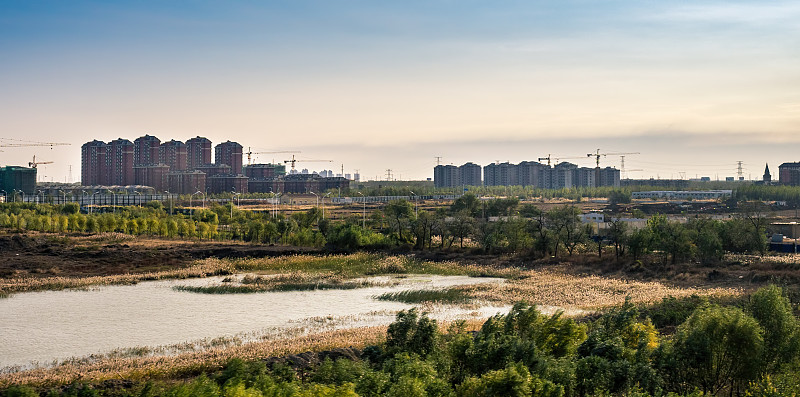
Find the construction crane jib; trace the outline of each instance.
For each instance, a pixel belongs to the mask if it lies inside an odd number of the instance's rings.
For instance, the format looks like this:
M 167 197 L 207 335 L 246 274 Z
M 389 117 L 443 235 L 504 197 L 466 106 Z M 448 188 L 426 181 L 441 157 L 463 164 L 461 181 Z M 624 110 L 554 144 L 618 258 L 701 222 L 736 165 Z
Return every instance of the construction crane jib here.
M 28 163 L 29 167 L 33 168 L 37 168 L 38 165 L 48 164 L 52 164 L 54 162 L 50 161 L 36 161 L 36 156 L 34 155 L 32 161 Z
M 296 159 L 294 155 L 293 155 L 291 160 L 284 160 L 284 163 L 291 163 L 291 169 L 293 174 L 296 169 L 295 165 L 296 163 L 297 162 L 333 162 L 333 160 L 314 160 L 300 159 Z
M 268 151 L 256 152 L 252 152 L 250 147 L 248 147 L 248 151 L 245 153 L 247 156 L 247 165 L 251 164 L 251 156 L 254 154 L 281 154 L 298 153 L 302 153 L 299 151 Z
M 574 159 L 580 159 L 585 157 L 559 157 L 553 156 L 550 154 L 548 154 L 547 157 L 542 157 L 538 158 L 538 162 L 539 161 L 547 160 L 547 166 L 549 167 L 551 164 L 551 160 L 554 160 L 556 164 L 557 163 L 561 160 Z
M 51 147 L 58 146 L 65 146 L 72 145 L 69 143 L 47 142 L 24 141 L 18 140 L 11 140 L 14 142 L 10 143 L 0 140 L 0 147 L 7 147 L 11 148 L 16 147 L 38 147 L 47 146 Z
M 638 152 L 620 152 L 606 153 L 602 153 L 601 154 L 600 149 L 597 149 L 595 153 L 591 153 L 587 154 L 587 157 L 595 157 L 596 161 L 596 166 L 598 170 L 600 167 L 599 161 L 601 156 L 618 155 L 622 156 L 627 155 L 641 154 Z

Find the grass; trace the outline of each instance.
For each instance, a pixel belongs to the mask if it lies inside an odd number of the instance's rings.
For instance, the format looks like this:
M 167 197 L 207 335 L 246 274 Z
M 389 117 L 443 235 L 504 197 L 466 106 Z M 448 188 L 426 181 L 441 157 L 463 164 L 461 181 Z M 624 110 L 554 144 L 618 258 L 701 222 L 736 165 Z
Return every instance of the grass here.
M 256 286 L 228 285 L 217 285 L 215 286 L 174 286 L 173 289 L 177 291 L 210 294 L 225 294 L 248 293 L 264 292 L 264 290 Z
M 681 299 L 693 296 L 706 296 L 714 301 L 735 299 L 743 293 L 741 289 L 725 288 L 682 288 L 669 286 L 658 282 L 641 282 L 594 276 L 577 276 L 547 271 L 525 271 L 516 279 L 510 279 L 503 283 L 492 283 L 467 285 L 444 289 L 424 289 L 387 293 L 377 296 L 376 299 L 398 301 L 411 304 L 432 302 L 437 303 L 468 303 L 473 300 L 485 301 L 508 305 L 523 301 L 533 304 L 560 308 L 570 313 L 580 313 L 590 310 L 601 310 L 622 304 L 628 296 L 632 302 L 644 305 L 660 304 L 664 298 L 671 297 Z
M 379 343 L 385 338 L 386 326 L 330 331 L 305 335 L 289 339 L 282 338 L 231 346 L 227 346 L 169 356 L 146 356 L 92 360 L 78 360 L 68 361 L 54 367 L 33 369 L 25 371 L 0 373 L 0 389 L 13 385 L 50 386 L 68 384 L 76 380 L 99 382 L 110 379 L 151 380 L 160 379 L 172 379 L 198 375 L 203 372 L 209 372 L 221 369 L 226 362 L 234 357 L 252 361 L 273 356 L 282 356 L 310 351 L 319 351 L 348 346 L 359 348 L 369 345 Z
M 247 293 L 270 292 L 321 290 L 335 289 L 342 290 L 371 287 L 375 284 L 368 282 L 331 282 L 322 281 L 318 282 L 307 282 L 303 283 L 291 282 L 268 286 L 260 285 L 224 285 L 202 286 L 176 286 L 172 289 L 179 291 L 212 294 L 228 294 Z
M 484 284 L 460 287 L 475 299 L 510 304 L 522 301 L 540 305 L 555 306 L 566 309 L 599 310 L 622 304 L 628 296 L 633 303 L 651 304 L 659 302 L 665 297 L 672 296 L 678 298 L 694 295 L 704 295 L 719 298 L 740 296 L 744 291 L 734 288 L 704 288 L 700 287 L 686 288 L 673 287 L 659 282 L 644 282 L 594 276 L 579 276 L 547 271 L 528 271 L 523 274 L 525 278 L 513 280 L 498 284 Z
M 162 380 L 183 378 L 211 372 L 221 369 L 233 357 L 247 361 L 254 361 L 269 357 L 283 356 L 311 351 L 323 351 L 341 347 L 362 348 L 385 341 L 387 326 L 376 326 L 293 335 L 243 344 L 227 341 L 218 347 L 213 346 L 213 341 L 209 342 L 207 348 L 199 351 L 191 351 L 175 355 L 152 355 L 150 350 L 123 352 L 96 360 L 70 360 L 53 367 L 46 367 L 14 372 L 0 372 L 0 390 L 13 385 L 28 385 L 34 387 L 50 387 L 69 384 L 78 380 L 88 382 L 101 382 L 108 379 L 153 380 Z M 480 330 L 483 320 L 470 320 L 463 323 L 468 331 Z M 446 332 L 451 323 L 441 322 L 440 329 Z M 134 356 L 123 357 L 126 353 Z
M 741 290 L 726 288 L 675 288 L 661 283 L 631 281 L 594 276 L 576 276 L 550 271 L 525 271 L 518 269 L 496 269 L 488 266 L 464 265 L 454 262 L 428 262 L 405 256 L 392 256 L 364 253 L 322 256 L 300 255 L 269 258 L 255 258 L 222 260 L 214 258 L 197 261 L 194 265 L 183 269 L 147 273 L 76 278 L 62 277 L 0 279 L 0 297 L 19 292 L 81 288 L 96 285 L 134 284 L 140 281 L 193 278 L 255 272 L 280 276 L 267 277 L 263 275 L 241 280 L 241 285 L 199 289 L 191 292 L 216 293 L 246 293 L 273 290 L 277 291 L 330 288 L 353 288 L 345 280 L 369 275 L 392 274 L 423 274 L 489 276 L 508 278 L 508 282 L 497 285 L 477 285 L 463 288 L 466 294 L 475 299 L 511 304 L 523 300 L 535 304 L 551 305 L 566 308 L 599 309 L 621 304 L 628 295 L 636 303 L 655 303 L 667 296 L 683 297 L 693 295 L 739 295 Z
M 344 255 L 296 255 L 268 258 L 222 259 L 212 258 L 196 261 L 194 265 L 185 268 L 164 271 L 108 276 L 76 277 L 23 277 L 0 279 L 0 297 L 15 293 L 48 290 L 58 290 L 99 285 L 122 285 L 155 280 L 195 278 L 253 272 L 269 274 L 335 274 L 343 279 L 375 275 L 411 274 L 460 275 L 487 277 L 519 278 L 522 273 L 519 269 L 509 268 L 498 269 L 487 266 L 466 265 L 455 262 L 433 262 L 419 260 L 408 256 L 361 253 Z M 288 281 L 284 283 L 288 289 L 316 289 L 302 281 L 294 286 Z M 232 288 L 221 288 L 218 293 L 236 293 Z M 239 288 L 248 293 L 247 288 Z M 333 283 L 329 288 L 336 288 Z
M 190 267 L 166 271 L 108 276 L 77 277 L 51 277 L 35 278 L 25 277 L 5 279 L 0 279 L 0 296 L 16 293 L 49 290 L 57 290 L 81 288 L 100 285 L 126 285 L 135 284 L 142 281 L 150 281 L 172 279 L 198 278 L 231 274 L 236 270 L 228 263 L 216 260 L 201 261 Z
M 263 272 L 284 273 L 294 271 L 309 273 L 334 272 L 344 277 L 352 277 L 376 275 L 405 274 L 467 275 L 475 276 L 513 278 L 520 272 L 516 269 L 496 269 L 486 266 L 466 265 L 455 262 L 433 262 L 420 260 L 409 256 L 389 256 L 381 254 L 363 253 L 356 253 L 347 255 L 334 255 L 322 256 L 300 255 L 271 258 L 250 258 L 229 260 L 231 264 L 237 271 L 246 272 Z
M 312 274 L 297 272 L 286 273 L 273 276 L 247 275 L 239 281 L 232 277 L 226 278 L 221 285 L 199 286 L 174 286 L 174 290 L 180 291 L 211 294 L 225 294 L 271 292 L 322 290 L 334 289 L 343 290 L 372 287 L 382 285 L 389 285 L 393 283 L 381 283 L 364 280 L 348 279 L 332 273 Z
M 469 303 L 472 297 L 464 290 L 456 288 L 451 288 L 447 289 L 427 289 L 411 290 L 380 294 L 375 299 L 386 301 L 397 301 L 410 304 L 434 302 L 437 303 L 447 303 L 452 304 Z

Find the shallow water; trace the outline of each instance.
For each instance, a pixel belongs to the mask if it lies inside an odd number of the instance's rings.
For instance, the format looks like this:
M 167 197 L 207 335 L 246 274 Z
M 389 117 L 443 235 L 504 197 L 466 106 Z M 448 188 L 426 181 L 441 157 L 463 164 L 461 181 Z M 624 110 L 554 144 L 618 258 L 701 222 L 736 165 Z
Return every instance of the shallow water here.
M 470 284 L 503 282 L 503 279 L 421 275 L 398 278 L 374 277 L 366 280 L 380 282 L 393 281 L 396 285 L 343 290 L 325 290 L 236 294 L 203 294 L 173 290 L 174 285 L 202 286 L 221 282 L 220 278 L 143 282 L 135 285 L 98 287 L 87 290 L 73 290 L 20 293 L 0 301 L 0 367 L 15 366 L 45 365 L 62 360 L 140 346 L 164 346 L 220 337 L 237 337 L 246 339 L 283 329 L 323 326 L 342 328 L 391 323 L 397 311 L 410 308 L 409 304 L 387 301 L 379 301 L 373 298 L 383 293 L 425 288 L 440 288 Z M 508 311 L 508 306 L 494 306 L 486 304 L 473 309 L 447 305 L 432 308 L 431 316 L 438 319 L 481 318 Z

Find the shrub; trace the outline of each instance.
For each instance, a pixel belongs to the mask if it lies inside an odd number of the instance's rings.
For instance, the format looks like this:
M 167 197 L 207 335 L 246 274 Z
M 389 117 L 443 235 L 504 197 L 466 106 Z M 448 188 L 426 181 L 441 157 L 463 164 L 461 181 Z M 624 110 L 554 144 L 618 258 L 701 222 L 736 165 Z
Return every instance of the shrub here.
M 387 332 L 387 339 L 386 343 L 388 351 L 401 351 L 418 354 L 424 358 L 435 349 L 439 333 L 436 321 L 431 319 L 424 315 L 420 315 L 415 307 L 407 311 L 403 310 L 398 313 L 395 322 L 389 325 Z

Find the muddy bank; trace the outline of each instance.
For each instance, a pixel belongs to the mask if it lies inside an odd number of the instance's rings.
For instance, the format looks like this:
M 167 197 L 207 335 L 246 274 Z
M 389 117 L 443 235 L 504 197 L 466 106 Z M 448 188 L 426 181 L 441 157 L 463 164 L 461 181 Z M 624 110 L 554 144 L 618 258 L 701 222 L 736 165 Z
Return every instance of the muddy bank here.
M 617 259 L 611 250 L 607 250 L 601 258 L 595 253 L 584 253 L 571 256 L 538 258 L 526 255 L 494 255 L 464 251 L 428 251 L 411 253 L 418 259 L 433 261 L 452 261 L 467 265 L 471 264 L 501 268 L 506 267 L 516 267 L 528 270 L 537 270 L 544 269 L 577 276 L 591 275 L 617 279 L 640 281 L 656 281 L 683 288 L 699 286 L 757 288 L 771 283 L 786 287 L 793 291 L 797 289 L 798 301 L 800 298 L 800 255 L 728 255 L 723 259 L 714 263 L 686 262 L 673 264 L 664 262 L 659 255 L 645 255 L 637 261 L 627 256 Z
M 241 243 L 205 241 L 183 241 L 114 235 L 84 236 L 64 236 L 41 234 L 2 234 L 0 238 L 0 278 L 21 277 L 47 277 L 56 276 L 79 277 L 151 272 L 175 269 L 188 266 L 195 260 L 213 257 L 222 258 L 265 257 L 299 254 L 322 253 L 319 249 L 297 247 L 239 244 Z
M 104 276 L 173 270 L 189 266 L 196 260 L 214 257 L 221 258 L 269 257 L 302 254 L 330 254 L 326 249 L 263 245 L 226 241 L 188 241 L 140 236 L 136 237 L 117 234 L 85 235 L 63 235 L 31 232 L 22 234 L 10 233 L 0 234 L 0 278 L 65 276 L 70 277 Z M 537 258 L 527 255 L 506 255 L 486 254 L 476 250 L 452 251 L 445 250 L 413 251 L 395 249 L 385 253 L 411 255 L 421 260 L 438 262 L 449 261 L 498 268 L 515 267 L 529 270 L 547 269 L 574 275 L 594 275 L 619 279 L 643 281 L 661 281 L 678 287 L 708 286 L 757 288 L 766 284 L 793 285 L 800 284 L 800 256 L 788 257 L 729 256 L 720 262 L 712 264 L 689 263 L 665 264 L 655 255 L 647 256 L 638 261 L 625 257 L 617 260 L 611 251 L 606 251 L 602 258 L 590 253 L 558 258 Z

